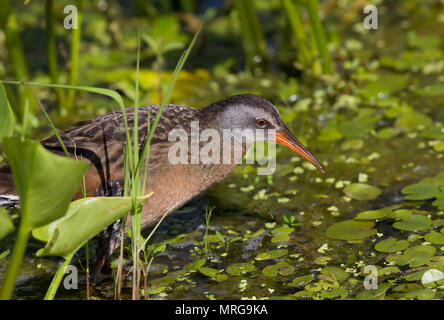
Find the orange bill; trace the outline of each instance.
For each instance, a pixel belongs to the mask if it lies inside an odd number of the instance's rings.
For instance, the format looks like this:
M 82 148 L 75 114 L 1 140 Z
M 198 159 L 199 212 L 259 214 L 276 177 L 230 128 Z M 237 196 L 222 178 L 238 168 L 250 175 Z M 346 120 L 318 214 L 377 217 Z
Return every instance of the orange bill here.
M 276 142 L 287 147 L 296 152 L 305 159 L 315 166 L 321 173 L 325 173 L 325 170 L 316 158 L 311 154 L 309 150 L 305 148 L 303 144 L 299 141 L 287 130 L 276 133 Z

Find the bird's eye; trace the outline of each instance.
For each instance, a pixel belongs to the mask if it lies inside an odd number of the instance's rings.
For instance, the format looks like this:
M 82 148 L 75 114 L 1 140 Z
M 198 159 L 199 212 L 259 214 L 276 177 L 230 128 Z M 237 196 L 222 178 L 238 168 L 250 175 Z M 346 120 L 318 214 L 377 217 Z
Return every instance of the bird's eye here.
M 256 120 L 256 123 L 257 127 L 261 128 L 265 128 L 267 125 L 267 121 L 265 119 L 261 118 L 260 118 Z

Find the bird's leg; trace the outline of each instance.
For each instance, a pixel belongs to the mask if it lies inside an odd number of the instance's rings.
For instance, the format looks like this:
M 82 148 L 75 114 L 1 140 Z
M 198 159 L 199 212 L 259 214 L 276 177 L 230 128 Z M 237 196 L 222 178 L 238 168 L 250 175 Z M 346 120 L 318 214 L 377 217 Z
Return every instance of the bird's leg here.
M 109 276 L 112 271 L 110 266 L 112 253 L 120 246 L 120 235 L 122 219 L 119 219 L 102 231 L 96 236 L 97 241 L 95 262 L 91 274 L 91 278 L 93 282 L 97 281 L 101 275 Z M 109 182 L 106 188 L 108 190 L 103 190 L 103 186 L 99 186 L 96 191 L 97 196 L 123 196 L 123 180 L 114 180 Z

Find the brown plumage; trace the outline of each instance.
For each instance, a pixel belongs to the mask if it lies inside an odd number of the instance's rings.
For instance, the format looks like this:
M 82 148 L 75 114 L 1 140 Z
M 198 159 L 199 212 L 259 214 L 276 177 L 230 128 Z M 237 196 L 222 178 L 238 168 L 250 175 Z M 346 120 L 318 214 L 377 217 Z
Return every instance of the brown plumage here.
M 268 129 L 275 129 L 285 141 L 286 145 L 298 152 L 323 171 L 322 167 L 317 161 L 289 132 L 282 121 L 276 108 L 268 101 L 255 95 L 238 95 L 217 102 L 207 107 L 199 109 L 175 105 L 166 105 L 152 139 L 150 149 L 146 192 L 154 192 L 144 207 L 142 214 L 142 229 L 157 221 L 164 215 L 172 212 L 216 182 L 222 180 L 235 168 L 236 164 L 172 164 L 168 158 L 168 149 L 177 142 L 168 142 L 168 135 L 174 129 L 184 129 L 190 137 L 191 121 L 199 121 L 199 130 L 214 129 L 221 133 L 223 129 L 246 128 L 256 128 L 258 119 L 266 119 Z M 125 138 L 124 118 L 121 111 L 115 111 L 78 125 L 60 134 L 63 141 L 72 157 L 92 163 L 85 176 L 87 196 L 117 196 L 122 194 L 124 174 L 124 158 L 123 154 Z M 119 243 L 118 225 L 113 225 L 99 235 L 96 269 L 98 271 L 109 263 L 109 258 Z M 158 105 L 139 108 L 139 150 L 141 150 L 147 138 L 148 114 L 152 124 L 159 109 Z M 4 164 L 0 169 L 0 194 L 15 194 L 9 166 Z M 57 154 L 64 155 L 56 137 L 52 136 L 40 141 L 45 148 Z M 133 127 L 134 109 L 130 108 L 126 110 L 130 131 Z M 244 153 L 248 145 L 244 144 L 242 149 Z M 74 198 L 80 198 L 79 191 Z

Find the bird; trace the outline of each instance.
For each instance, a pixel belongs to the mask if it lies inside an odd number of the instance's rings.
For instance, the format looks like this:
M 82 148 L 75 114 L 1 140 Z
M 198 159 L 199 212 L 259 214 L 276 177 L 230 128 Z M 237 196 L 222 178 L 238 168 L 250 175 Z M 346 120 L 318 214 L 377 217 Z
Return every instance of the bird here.
M 170 104 L 165 105 L 151 140 L 147 168 L 146 192 L 152 192 L 152 195 L 143 207 L 141 218 L 142 229 L 154 224 L 164 216 L 172 213 L 215 183 L 224 180 L 238 164 L 234 160 L 236 148 L 232 149 L 227 161 L 221 161 L 223 154 L 222 139 L 212 141 L 221 145 L 219 163 L 203 163 L 205 159 L 192 162 L 193 148 L 188 148 L 183 161 L 171 161 L 172 148 L 178 141 L 171 138 L 171 132 L 181 132 L 192 136 L 193 124 L 198 123 L 198 133 L 210 130 L 221 135 L 227 130 L 265 130 L 264 138 L 233 139 L 235 145 L 239 145 L 242 157 L 253 142 L 258 142 L 258 139 L 276 142 L 290 148 L 312 164 L 321 172 L 325 171 L 322 165 L 298 139 L 292 134 L 283 121 L 277 108 L 269 101 L 257 95 L 251 94 L 241 94 L 228 97 L 201 108 Z M 121 110 L 111 112 L 88 121 L 79 123 L 59 134 L 71 157 L 91 164 L 85 175 L 85 196 L 123 196 L 124 180 L 125 114 L 131 136 L 136 113 L 134 108 L 126 108 L 124 114 Z M 110 263 L 112 254 L 120 245 L 121 219 L 97 235 L 96 257 L 92 274 L 111 274 Z M 160 105 L 137 107 L 138 121 L 138 147 L 140 152 L 147 142 L 148 133 L 160 109 Z M 0 205 L 10 207 L 19 202 L 14 186 L 11 169 L 7 163 L 0 167 Z M 64 152 L 56 136 L 50 136 L 40 141 L 42 146 L 53 153 L 64 156 Z M 78 199 L 82 196 L 79 189 L 73 200 Z M 202 147 L 202 143 L 199 139 L 196 147 Z M 125 232 L 130 226 L 126 224 Z

